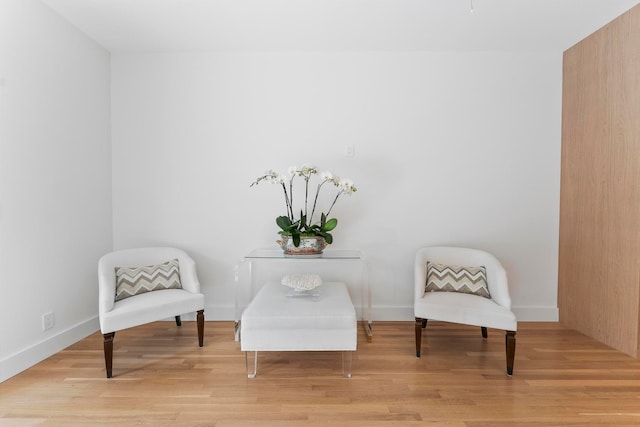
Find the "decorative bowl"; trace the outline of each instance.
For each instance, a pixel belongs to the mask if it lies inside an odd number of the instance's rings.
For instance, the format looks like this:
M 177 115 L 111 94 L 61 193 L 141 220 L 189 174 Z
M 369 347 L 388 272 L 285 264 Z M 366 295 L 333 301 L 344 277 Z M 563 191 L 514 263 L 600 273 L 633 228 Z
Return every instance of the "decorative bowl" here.
M 325 239 L 319 236 L 301 237 L 299 246 L 295 247 L 293 240 L 290 236 L 281 236 L 283 240 L 278 240 L 276 241 L 284 251 L 285 255 L 291 255 L 296 256 L 300 255 L 305 256 L 319 256 L 327 245 Z
M 298 274 L 294 275 L 288 275 L 283 277 L 281 283 L 283 285 L 291 288 L 298 292 L 304 292 L 312 290 L 321 285 L 322 285 L 322 279 L 319 275 L 315 274 Z

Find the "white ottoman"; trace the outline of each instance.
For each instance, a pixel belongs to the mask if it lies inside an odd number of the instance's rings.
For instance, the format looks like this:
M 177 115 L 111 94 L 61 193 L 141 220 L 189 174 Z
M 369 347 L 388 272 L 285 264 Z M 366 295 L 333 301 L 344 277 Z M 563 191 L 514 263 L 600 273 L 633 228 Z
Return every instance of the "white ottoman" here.
M 244 311 L 241 318 L 241 349 L 246 352 L 248 378 L 253 378 L 257 373 L 257 365 L 258 351 L 343 351 L 343 375 L 347 378 L 351 377 L 351 365 L 352 353 L 357 348 L 357 319 L 355 309 L 351 301 L 345 284 L 328 282 L 309 292 L 312 296 L 299 296 L 292 289 L 279 284 L 269 283 L 264 285 L 253 300 Z M 249 356 L 252 351 L 254 359 L 252 364 Z

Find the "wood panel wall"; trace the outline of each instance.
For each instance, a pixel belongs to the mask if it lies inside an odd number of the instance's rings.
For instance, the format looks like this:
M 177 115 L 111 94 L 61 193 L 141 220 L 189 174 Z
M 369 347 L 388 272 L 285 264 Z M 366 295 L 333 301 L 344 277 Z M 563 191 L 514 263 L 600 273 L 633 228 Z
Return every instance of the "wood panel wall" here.
M 560 322 L 623 352 L 638 358 L 640 346 L 640 4 L 566 51 L 563 60 L 563 109 L 558 296 Z

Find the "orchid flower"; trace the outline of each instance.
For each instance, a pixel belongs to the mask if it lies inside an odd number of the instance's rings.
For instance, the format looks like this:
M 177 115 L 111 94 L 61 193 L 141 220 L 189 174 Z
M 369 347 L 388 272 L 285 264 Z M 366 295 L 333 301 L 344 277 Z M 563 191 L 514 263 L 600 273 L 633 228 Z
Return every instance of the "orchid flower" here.
M 337 224 L 337 218 L 329 219 L 329 215 L 338 199 L 343 194 L 349 195 L 358 190 L 350 179 L 341 179 L 329 171 L 323 171 L 320 175 L 320 181 L 317 185 L 312 208 L 311 215 L 307 215 L 309 188 L 309 182 L 312 176 L 318 174 L 318 168 L 305 162 L 300 168 L 293 166 L 289 167 L 286 174 L 281 174 L 272 170 L 268 170 L 254 181 L 251 186 L 256 185 L 263 181 L 282 185 L 285 198 L 287 216 L 279 216 L 276 221 L 281 230 L 280 234 L 292 236 L 297 247 L 301 234 L 324 237 L 328 244 L 332 242 L 332 237 L 329 232 L 334 229 Z M 322 187 L 325 183 L 331 183 L 337 188 L 337 192 L 327 212 L 321 214 L 320 224 L 314 224 L 313 219 L 317 205 L 318 197 Z M 300 211 L 301 218 L 296 219 L 294 215 L 293 202 L 293 181 L 296 176 L 302 177 L 305 182 L 305 193 L 304 210 Z

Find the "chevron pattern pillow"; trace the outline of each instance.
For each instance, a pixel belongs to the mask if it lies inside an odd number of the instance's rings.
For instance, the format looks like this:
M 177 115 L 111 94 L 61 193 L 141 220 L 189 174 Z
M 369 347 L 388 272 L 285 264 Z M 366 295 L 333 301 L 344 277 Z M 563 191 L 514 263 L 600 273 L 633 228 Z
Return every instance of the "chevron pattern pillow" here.
M 132 296 L 152 291 L 168 289 L 182 289 L 181 285 L 178 259 L 174 259 L 158 265 L 138 267 L 116 267 L 116 289 L 115 302 Z
M 434 263 L 427 261 L 427 276 L 425 292 L 456 292 L 472 294 L 488 298 L 490 298 L 486 275 L 486 269 L 482 266 L 471 267 L 465 266 L 447 265 Z

